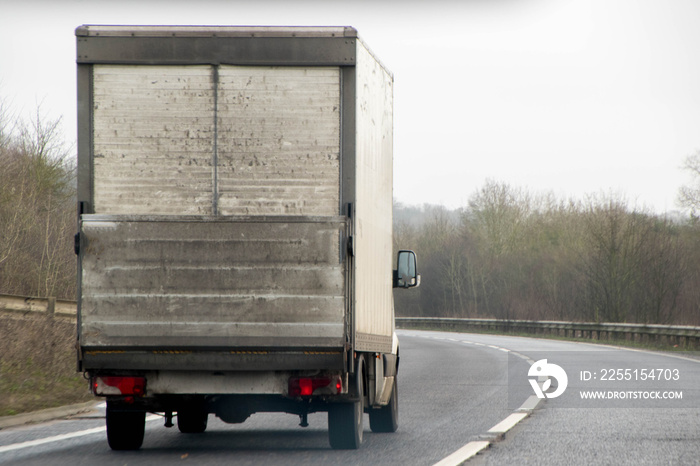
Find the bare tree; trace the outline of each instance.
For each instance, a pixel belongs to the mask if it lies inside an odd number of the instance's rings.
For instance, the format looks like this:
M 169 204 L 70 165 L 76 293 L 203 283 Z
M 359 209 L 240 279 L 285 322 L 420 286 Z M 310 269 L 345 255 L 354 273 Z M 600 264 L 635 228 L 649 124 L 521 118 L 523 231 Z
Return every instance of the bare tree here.
M 698 213 L 700 210 L 700 149 L 693 154 L 686 157 L 682 166 L 682 169 L 690 173 L 692 180 L 692 185 L 681 186 L 678 196 L 678 204 L 682 207 L 690 209 L 692 216 L 697 217 Z
M 673 321 L 677 310 L 679 297 L 688 273 L 688 261 L 680 236 L 679 227 L 668 220 L 649 217 L 643 230 L 641 255 L 642 259 L 642 265 L 639 269 L 641 286 L 638 291 L 639 301 L 636 318 L 638 322 L 665 324 Z
M 28 122 L 7 122 L 5 113 L 0 113 L 0 129 L 2 133 L 0 148 L 0 288 L 2 292 L 30 295 L 70 297 L 75 296 L 74 259 L 72 252 L 71 238 L 75 225 L 75 201 L 74 164 L 71 151 L 62 140 L 60 119 L 52 120 L 43 117 L 38 108 L 35 117 Z
M 472 224 L 478 235 L 485 244 L 493 258 L 505 253 L 510 252 L 517 248 L 519 237 L 523 230 L 523 225 L 531 211 L 531 199 L 528 193 L 505 184 L 488 181 L 485 186 L 474 195 L 469 202 L 470 211 L 472 216 Z

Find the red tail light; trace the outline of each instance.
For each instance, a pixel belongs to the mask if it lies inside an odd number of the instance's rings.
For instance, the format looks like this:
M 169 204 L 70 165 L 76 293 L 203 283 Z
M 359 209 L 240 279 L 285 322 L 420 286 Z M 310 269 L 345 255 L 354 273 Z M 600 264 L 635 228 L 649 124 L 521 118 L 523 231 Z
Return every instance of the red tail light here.
M 146 377 L 113 376 L 99 376 L 92 379 L 92 387 L 94 395 L 128 395 L 143 396 L 145 393 Z
M 325 385 L 325 381 L 321 381 L 315 380 L 308 378 L 302 378 L 298 379 L 299 389 L 299 395 L 304 396 L 309 396 L 313 394 L 314 386 L 314 382 L 316 382 L 316 385 L 319 386 Z
M 289 396 L 295 397 L 302 396 L 339 394 L 342 393 L 343 384 L 341 378 L 337 376 L 331 377 L 290 377 L 288 386 Z

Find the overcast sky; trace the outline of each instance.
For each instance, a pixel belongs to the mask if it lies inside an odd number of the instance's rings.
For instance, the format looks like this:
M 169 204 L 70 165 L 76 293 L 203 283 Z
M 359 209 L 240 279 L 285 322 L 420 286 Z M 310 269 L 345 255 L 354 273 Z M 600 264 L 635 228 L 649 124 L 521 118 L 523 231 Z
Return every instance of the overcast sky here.
M 589 193 L 616 192 L 640 206 L 646 205 L 659 213 L 674 210 L 677 189 L 689 179 L 679 168 L 684 158 L 700 149 L 700 0 L 591 0 L 331 1 L 151 1 L 73 1 L 0 0 L 0 95 L 24 116 L 34 111 L 38 102 L 50 117 L 63 116 L 67 141 L 75 141 L 75 27 L 86 24 L 306 25 L 349 25 L 357 28 L 362 38 L 395 76 L 394 123 L 395 198 L 407 204 L 440 203 L 452 208 L 466 205 L 469 197 L 489 179 L 540 192 L 554 192 L 557 196 L 581 199 Z

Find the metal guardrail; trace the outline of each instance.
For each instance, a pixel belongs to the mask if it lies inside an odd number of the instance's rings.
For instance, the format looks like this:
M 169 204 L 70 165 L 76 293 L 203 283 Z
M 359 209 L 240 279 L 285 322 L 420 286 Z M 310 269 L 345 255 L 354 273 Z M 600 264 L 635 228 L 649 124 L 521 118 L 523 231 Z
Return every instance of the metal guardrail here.
M 700 349 L 700 327 L 684 326 L 672 326 L 648 324 L 614 323 L 596 323 L 514 320 L 445 318 L 403 317 L 395 319 L 397 326 L 406 329 L 430 328 L 443 330 L 512 333 L 521 333 L 546 336 L 558 336 L 570 338 L 582 338 L 600 341 L 604 340 L 610 342 L 632 341 L 644 344 L 655 344 L 673 346 L 688 349 Z
M 434 329 L 462 331 L 480 331 L 506 333 L 522 333 L 546 336 L 561 336 L 571 338 L 585 338 L 593 340 L 620 341 L 633 341 L 643 343 L 662 344 L 671 346 L 676 345 L 683 348 L 696 349 L 700 348 L 700 327 L 686 326 L 672 326 L 648 324 L 614 323 L 592 323 L 548 321 L 482 319 L 412 317 L 396 317 L 396 323 L 398 327 L 406 329 L 430 328 Z M 66 318 L 76 318 L 76 301 L 60 300 L 54 298 L 39 298 L 10 295 L 0 295 L 0 313 L 27 314 L 41 313 Z

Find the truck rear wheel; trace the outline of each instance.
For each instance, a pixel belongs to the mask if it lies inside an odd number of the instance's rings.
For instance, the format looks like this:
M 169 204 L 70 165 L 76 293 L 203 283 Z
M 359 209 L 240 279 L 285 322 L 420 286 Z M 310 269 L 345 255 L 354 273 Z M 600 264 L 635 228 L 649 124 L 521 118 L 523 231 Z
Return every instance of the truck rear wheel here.
M 396 377 L 394 380 L 392 392 L 389 403 L 385 406 L 378 409 L 370 409 L 369 413 L 370 427 L 373 433 L 388 433 L 395 432 L 398 428 L 398 382 Z
M 364 390 L 363 371 L 363 365 L 360 361 L 356 372 L 357 378 L 356 388 L 359 399 L 353 402 L 331 404 L 328 414 L 329 438 L 330 444 L 333 449 L 358 449 L 363 441 Z
M 330 444 L 333 449 L 358 449 L 362 443 L 363 437 L 363 401 L 346 403 L 338 403 L 331 406 L 328 413 L 329 431 L 329 438 Z
M 177 420 L 178 428 L 181 433 L 202 433 L 207 429 L 208 412 L 198 409 L 186 409 L 177 412 Z
M 145 429 L 145 412 L 129 411 L 121 411 L 111 408 L 108 401 L 106 413 L 107 440 L 109 445 L 112 450 L 136 450 L 140 448 L 143 442 Z

